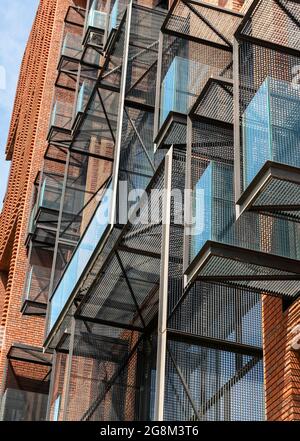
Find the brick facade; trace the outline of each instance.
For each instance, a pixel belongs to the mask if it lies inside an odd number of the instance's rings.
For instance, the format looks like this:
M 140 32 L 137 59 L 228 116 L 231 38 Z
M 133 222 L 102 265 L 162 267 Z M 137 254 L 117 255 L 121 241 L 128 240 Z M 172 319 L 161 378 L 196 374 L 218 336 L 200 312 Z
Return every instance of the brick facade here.
M 3 376 L 7 353 L 13 343 L 19 342 L 31 345 L 42 346 L 44 334 L 44 318 L 22 316 L 20 310 L 27 265 L 27 255 L 25 241 L 31 206 L 32 189 L 36 176 L 42 165 L 43 155 L 47 146 L 46 140 L 52 104 L 55 79 L 63 29 L 63 22 L 68 6 L 74 3 L 70 0 L 41 0 L 25 52 L 21 68 L 6 150 L 7 158 L 12 161 L 7 192 L 0 220 L 0 382 Z M 300 353 L 295 351 L 291 346 L 294 335 L 293 330 L 300 322 L 300 303 L 296 303 L 283 311 L 281 299 L 274 299 L 266 296 L 263 300 L 263 319 L 266 402 L 267 420 L 300 420 Z M 92 393 L 91 386 L 95 377 L 93 364 L 84 365 L 80 359 L 77 366 L 79 371 L 87 381 L 87 394 Z M 246 9 L 250 2 L 242 0 L 217 0 L 210 2 L 237 10 Z M 93 173 L 94 183 L 91 178 L 90 187 L 96 189 L 100 184 Z M 72 102 L 72 94 L 59 96 L 63 101 Z M 97 168 L 97 160 L 91 160 L 90 168 Z M 80 6 L 84 6 L 85 0 L 75 2 Z M 128 404 L 128 417 L 130 420 L 130 408 Z M 56 388 L 60 393 L 61 383 Z M 63 370 L 66 363 L 63 359 Z
M 63 28 L 63 21 L 68 7 L 72 2 L 68 0 L 41 0 L 26 48 L 22 64 L 11 122 L 7 145 L 7 158 L 12 161 L 7 191 L 2 212 L 0 218 L 0 269 L 1 273 L 0 292 L 0 309 L 1 329 L 3 333 L 0 361 L 0 378 L 2 378 L 8 350 L 14 342 L 38 346 L 42 346 L 44 333 L 44 318 L 22 316 L 20 310 L 27 265 L 27 252 L 24 244 L 27 233 L 28 220 L 30 214 L 33 183 L 42 164 L 43 155 L 47 145 L 46 140 L 49 124 L 53 93 Z

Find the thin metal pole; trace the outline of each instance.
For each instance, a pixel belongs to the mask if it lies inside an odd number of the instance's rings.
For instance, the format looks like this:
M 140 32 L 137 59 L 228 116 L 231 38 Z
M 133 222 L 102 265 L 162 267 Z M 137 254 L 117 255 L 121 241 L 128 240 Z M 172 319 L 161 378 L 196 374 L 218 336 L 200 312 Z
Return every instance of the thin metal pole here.
M 185 179 L 185 183 L 184 212 L 184 227 L 183 250 L 183 274 L 187 268 L 189 264 L 190 238 L 191 236 L 191 229 L 192 207 L 191 199 L 192 181 L 192 177 L 191 173 L 192 167 L 192 138 L 193 122 L 189 116 L 187 118 L 187 141 L 186 156 Z M 186 286 L 186 281 L 184 278 L 184 286 Z
M 240 114 L 239 91 L 240 86 L 239 83 L 239 43 L 236 38 L 234 38 L 233 47 L 233 92 L 234 114 L 234 175 L 235 197 L 235 201 L 239 200 L 241 193 L 241 171 L 242 163 L 241 165 L 240 142 L 241 142 L 240 135 Z M 240 214 L 240 206 L 236 204 L 236 218 L 238 218 Z
M 51 403 L 53 395 L 55 379 L 56 368 L 57 360 L 57 351 L 55 350 L 53 355 L 51 372 L 50 381 L 49 391 L 48 398 L 46 416 L 46 421 L 50 421 L 51 405 Z
M 166 348 L 167 342 L 167 319 L 168 307 L 169 257 L 170 233 L 171 211 L 172 160 L 173 154 L 173 145 L 169 150 L 165 157 L 164 189 L 165 189 L 163 204 L 162 240 L 161 262 L 160 273 L 159 302 L 158 321 L 157 354 L 157 361 L 155 393 L 155 402 L 154 419 L 157 421 L 162 421 L 164 417 L 164 405 L 165 383 Z
M 72 364 L 74 347 L 75 333 L 76 323 L 76 319 L 72 316 L 71 323 L 71 332 L 69 346 L 69 351 L 66 368 L 66 376 L 65 397 L 63 405 L 63 421 L 66 421 L 68 404 L 69 404 L 70 388 L 71 378 Z
M 126 23 L 124 47 L 124 54 L 121 81 L 119 102 L 118 115 L 118 123 L 116 136 L 115 151 L 115 157 L 113 167 L 112 191 L 111 214 L 110 225 L 114 225 L 116 219 L 117 201 L 117 196 L 118 180 L 120 161 L 120 157 L 122 138 L 123 121 L 124 111 L 124 106 L 126 87 L 127 72 L 129 49 L 130 38 L 130 34 L 132 11 L 132 0 L 131 0 L 127 7 L 126 18 Z
M 157 69 L 156 88 L 155 106 L 154 121 L 154 126 L 153 130 L 154 138 L 155 139 L 157 135 L 159 127 L 159 120 L 160 106 L 161 86 L 162 64 L 163 39 L 163 34 L 160 30 L 159 36 L 158 57 Z M 155 148 L 156 150 L 156 146 L 154 146 Z

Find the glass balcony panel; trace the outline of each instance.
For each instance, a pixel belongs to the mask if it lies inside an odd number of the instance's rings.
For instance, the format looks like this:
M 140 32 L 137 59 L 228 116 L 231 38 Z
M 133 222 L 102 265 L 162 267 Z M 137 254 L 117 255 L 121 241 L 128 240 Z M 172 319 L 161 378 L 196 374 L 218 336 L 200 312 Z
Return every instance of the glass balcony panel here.
M 81 58 L 82 50 L 82 44 L 81 42 L 82 38 L 80 34 L 76 34 L 68 33 L 65 36 L 63 43 L 61 55 L 70 58 L 78 60 Z
M 175 56 L 162 82 L 161 91 L 161 103 L 160 124 L 161 126 L 171 111 L 180 113 L 187 114 L 190 107 L 196 97 L 194 84 L 195 80 L 195 72 L 198 72 L 198 81 L 200 76 L 208 71 L 208 66 L 202 65 L 191 60 L 177 56 Z
M 49 331 L 50 331 L 73 291 L 92 255 L 99 243 L 105 231 L 109 224 L 109 219 L 111 199 L 111 189 L 108 188 L 103 197 L 92 219 L 76 249 L 61 279 L 51 300 L 50 305 Z
M 90 141 L 90 151 L 94 156 L 79 153 L 71 152 L 70 159 L 67 171 L 66 184 L 66 189 L 63 203 L 61 229 L 61 238 L 77 242 L 84 232 L 97 207 L 98 202 L 105 189 L 105 183 L 111 174 L 112 164 L 113 147 L 111 143 L 104 140 L 99 140 L 94 137 Z M 97 159 L 97 154 L 102 156 Z M 104 161 L 104 155 L 108 160 Z
M 76 114 L 81 113 L 83 113 L 86 105 L 91 95 L 92 91 L 87 82 L 83 82 L 79 90 L 77 99 L 76 108 Z
M 124 14 L 126 8 L 127 2 L 123 0 L 116 0 L 112 8 L 109 19 L 109 27 L 108 32 L 110 33 L 113 29 L 117 29 L 119 25 Z
M 44 178 L 41 186 L 39 198 L 39 204 L 38 202 L 39 207 L 56 211 L 59 211 L 63 185 L 63 176 L 50 175 L 45 177 Z
M 299 224 L 284 219 L 248 212 L 241 215 L 235 222 L 235 210 L 233 180 L 233 166 L 211 161 L 195 186 L 192 209 L 195 220 L 191 237 L 190 256 L 192 261 L 208 240 L 256 251 L 266 252 L 278 256 L 294 259 L 300 259 L 300 229 Z
M 72 118 L 73 108 L 72 104 L 64 102 L 56 101 L 53 107 L 52 114 L 50 122 L 50 127 L 54 127 L 62 129 L 69 130 L 71 129 Z
M 97 10 L 97 1 L 95 0 L 93 3 L 88 16 L 87 25 L 89 27 L 105 30 L 106 28 L 107 14 L 104 12 Z
M 232 166 L 224 164 L 221 165 L 212 161 L 208 166 L 195 186 L 193 198 L 193 215 L 195 222 L 191 244 L 191 260 L 195 257 L 208 240 L 213 240 L 223 242 L 229 239 L 228 235 L 235 218 L 235 213 L 233 195 L 233 185 Z
M 47 303 L 50 278 L 51 268 L 43 267 L 44 266 L 33 265 L 30 270 L 28 274 L 26 283 L 25 287 L 24 300 L 26 301 L 30 301 L 46 305 Z
M 270 161 L 282 163 L 293 166 L 300 167 L 300 156 L 299 152 L 300 144 L 300 126 L 299 122 L 300 104 L 300 91 L 294 84 L 267 77 L 249 104 L 242 118 L 243 140 L 244 174 L 244 188 L 246 188 L 264 165 L 266 161 Z
M 48 301 L 49 288 L 51 273 L 53 258 L 53 247 L 44 243 L 44 246 L 40 243 L 33 242 L 30 249 L 30 253 L 28 259 L 28 264 L 26 281 L 24 287 L 22 312 L 26 315 L 44 314 L 45 312 Z

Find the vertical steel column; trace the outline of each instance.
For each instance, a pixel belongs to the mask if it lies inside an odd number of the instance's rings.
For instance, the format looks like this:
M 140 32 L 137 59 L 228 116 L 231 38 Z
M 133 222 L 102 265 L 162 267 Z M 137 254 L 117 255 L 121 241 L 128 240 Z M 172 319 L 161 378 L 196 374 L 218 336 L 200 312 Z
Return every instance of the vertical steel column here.
M 126 87 L 127 74 L 128 60 L 129 51 L 130 35 L 131 28 L 132 6 L 132 0 L 130 1 L 127 7 L 126 16 L 126 22 L 124 44 L 124 48 L 122 68 L 122 73 L 121 80 L 119 101 L 118 112 L 118 121 L 115 144 L 114 162 L 113 166 L 112 177 L 112 198 L 110 218 L 110 225 L 113 226 L 116 220 L 117 206 L 117 195 L 118 181 L 120 158 L 123 125 L 124 107 Z
M 46 421 L 50 421 L 51 403 L 52 398 L 53 394 L 55 378 L 56 365 L 57 361 L 57 351 L 55 350 L 53 354 L 52 363 L 51 373 L 50 378 L 50 382 L 48 398 L 46 416 Z
M 188 115 L 187 120 L 187 137 L 186 158 L 185 181 L 184 207 L 184 227 L 183 250 L 183 275 L 185 272 L 189 264 L 190 242 L 191 233 L 192 205 L 191 197 L 192 183 L 192 176 L 191 172 L 192 168 L 192 127 L 193 125 L 192 120 Z M 186 276 L 184 275 L 184 286 L 186 286 Z
M 165 157 L 164 188 L 163 206 L 162 239 L 161 264 L 160 269 L 159 303 L 158 320 L 157 354 L 156 378 L 155 393 L 155 400 L 154 419 L 162 422 L 164 414 L 165 373 L 167 336 L 167 321 L 168 307 L 169 257 L 170 233 L 171 211 L 171 200 L 172 170 L 173 145 L 169 150 Z
M 154 140 L 157 135 L 159 128 L 160 103 L 161 91 L 161 79 L 162 71 L 161 73 L 162 67 L 162 62 L 163 40 L 163 34 L 160 30 L 159 35 L 158 57 L 157 68 L 156 89 L 155 105 L 154 120 L 154 125 L 153 130 Z M 156 145 L 154 145 L 154 151 L 156 151 Z
M 71 372 L 72 368 L 72 364 L 74 345 L 75 333 L 76 325 L 76 321 L 75 317 L 72 317 L 71 322 L 71 330 L 69 346 L 69 352 L 66 367 L 66 384 L 65 389 L 66 389 L 63 406 L 63 421 L 66 421 L 67 411 L 69 401 L 70 389 Z
M 240 145 L 241 141 L 240 130 L 240 114 L 239 91 L 240 86 L 239 81 L 239 44 L 238 40 L 234 37 L 233 48 L 233 92 L 234 114 L 234 178 L 235 200 L 236 201 L 238 200 L 241 194 L 241 160 Z M 236 204 L 236 218 L 238 218 L 240 214 L 240 206 Z

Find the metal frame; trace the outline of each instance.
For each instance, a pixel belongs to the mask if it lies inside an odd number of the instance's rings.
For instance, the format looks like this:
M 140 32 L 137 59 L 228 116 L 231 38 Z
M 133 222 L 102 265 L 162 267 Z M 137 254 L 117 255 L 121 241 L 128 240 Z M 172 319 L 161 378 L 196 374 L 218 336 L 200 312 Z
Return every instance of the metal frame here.
M 208 276 L 200 276 L 200 280 L 224 284 L 241 281 L 248 281 L 289 280 L 300 280 L 300 272 L 299 261 L 294 259 L 269 254 L 265 252 L 253 250 L 211 241 L 207 241 L 199 253 L 191 263 L 185 272 L 186 277 L 185 290 L 189 289 L 195 280 L 199 279 L 199 273 L 205 266 L 207 262 L 215 256 L 224 258 L 232 261 L 243 262 L 247 264 L 252 264 L 266 268 L 271 268 L 276 269 L 289 274 L 278 274 L 270 276 L 264 275 L 241 275 L 235 274 L 223 276 L 215 274 Z M 264 289 L 258 289 L 258 292 L 267 291 L 265 287 Z M 285 293 L 282 293 L 282 297 L 285 297 Z M 270 295 L 275 295 L 271 291 Z
M 161 422 L 164 418 L 164 401 L 165 379 L 166 360 L 167 340 L 167 321 L 168 299 L 168 290 L 169 274 L 168 276 L 169 258 L 170 228 L 171 216 L 171 197 L 172 175 L 172 164 L 173 148 L 171 148 L 166 155 L 165 166 L 165 172 L 164 187 L 166 191 L 166 197 L 163 202 L 163 216 L 164 222 L 162 228 L 162 243 L 160 276 L 159 299 L 158 324 L 158 338 L 157 351 L 156 374 L 155 397 L 155 408 L 154 419 Z
M 299 188 L 299 194 L 300 192 L 300 169 L 296 167 L 291 166 L 281 163 L 276 163 L 271 161 L 267 161 L 238 200 L 237 203 L 240 208 L 240 214 L 249 209 L 261 212 L 272 212 L 276 213 L 284 211 L 291 212 L 291 214 L 300 210 L 300 196 L 299 201 L 296 205 L 287 201 L 287 203 L 282 205 L 271 205 L 273 204 L 264 205 L 256 204 L 256 200 L 264 191 L 273 180 L 280 180 L 284 186 L 284 182 L 296 184 Z M 296 212 L 294 216 L 298 217 Z
M 240 102 L 239 97 L 240 93 L 239 74 L 239 46 L 240 42 L 248 42 L 256 46 L 270 49 L 279 53 L 300 57 L 300 50 L 290 47 L 284 46 L 275 42 L 270 42 L 266 40 L 245 34 L 243 31 L 245 27 L 252 19 L 255 15 L 262 0 L 253 0 L 246 13 L 242 21 L 236 31 L 234 41 L 234 116 L 235 148 L 235 182 L 236 214 L 238 218 L 245 210 L 254 210 L 260 212 L 267 212 L 274 213 L 279 212 L 283 216 L 289 216 L 282 211 L 288 211 L 294 217 L 298 217 L 297 211 L 299 210 L 299 205 L 288 204 L 282 205 L 271 205 L 264 206 L 256 205 L 255 201 L 260 194 L 263 194 L 264 190 L 273 179 L 277 179 L 286 182 L 299 183 L 300 169 L 295 167 L 269 161 L 267 161 L 247 188 L 243 192 L 241 180 L 241 161 L 241 139 L 240 116 Z M 289 12 L 281 2 L 280 0 L 275 0 L 274 3 L 295 23 L 299 26 L 299 22 Z
M 202 6 L 210 10 L 221 13 L 225 15 L 232 16 L 242 19 L 244 15 L 236 12 L 200 1 L 188 0 L 174 0 L 161 29 L 159 44 L 159 53 L 156 96 L 155 113 L 154 136 L 155 150 L 164 146 L 164 141 L 172 129 L 173 124 L 186 124 L 186 116 L 175 112 L 170 113 L 160 128 L 159 127 L 160 100 L 161 98 L 161 83 L 163 47 L 163 35 L 169 35 L 194 42 L 226 51 L 233 52 L 233 44 L 208 20 L 200 12 L 196 10 L 194 6 Z M 183 3 L 189 11 L 202 22 L 219 38 L 223 41 L 223 44 L 219 44 L 208 39 L 205 40 L 194 36 L 168 29 L 168 23 L 172 18 L 177 5 Z M 226 85 L 232 85 L 232 81 L 224 77 L 210 77 L 189 112 L 191 116 L 197 118 L 196 109 L 200 102 L 204 97 L 208 90 L 212 82 L 215 82 L 226 90 Z M 222 125 L 221 121 L 210 120 L 208 117 L 206 122 L 214 122 Z M 202 116 L 201 120 L 206 120 Z M 224 125 L 228 126 L 225 121 Z

